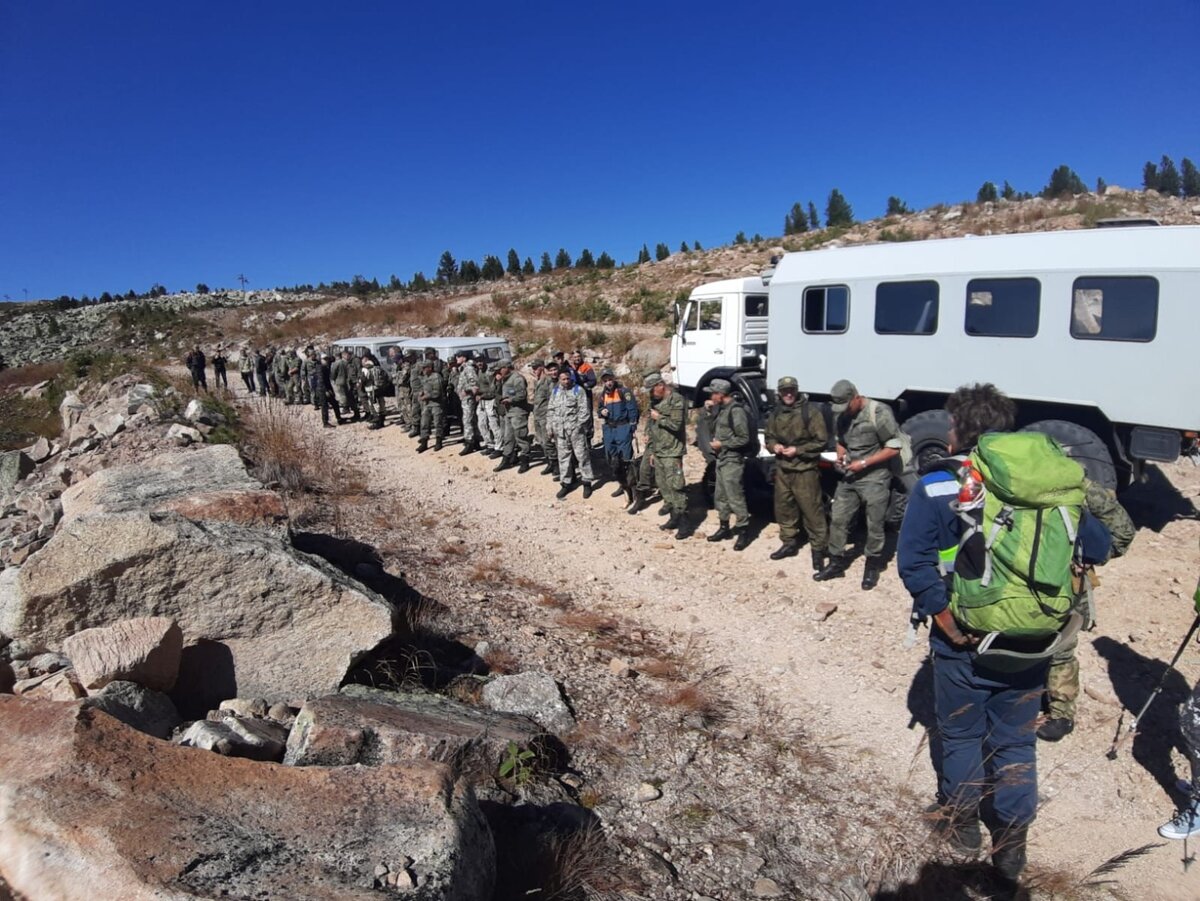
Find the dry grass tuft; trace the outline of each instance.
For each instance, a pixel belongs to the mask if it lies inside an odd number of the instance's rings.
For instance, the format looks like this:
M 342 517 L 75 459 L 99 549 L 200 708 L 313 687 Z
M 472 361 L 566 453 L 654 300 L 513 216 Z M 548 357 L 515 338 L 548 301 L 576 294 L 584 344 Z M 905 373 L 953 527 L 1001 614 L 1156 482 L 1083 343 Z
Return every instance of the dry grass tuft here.
M 535 602 L 541 606 L 559 610 L 565 610 L 569 608 L 570 604 L 570 597 L 557 592 L 551 592 L 547 591 L 540 594 Z
M 606 765 L 616 766 L 622 763 L 634 746 L 636 731 L 617 731 L 603 725 L 595 719 L 578 721 L 576 728 L 564 737 L 569 747 L 577 751 L 586 750 L 594 754 Z
M 306 493 L 317 493 L 336 498 L 360 492 L 365 484 L 362 474 L 347 466 L 344 458 L 325 444 L 312 430 L 298 427 L 295 414 L 275 398 L 264 398 L 248 404 L 242 410 L 242 451 L 251 461 L 258 477 L 267 484 L 275 484 L 285 496 Z
M 504 569 L 500 562 L 494 558 L 487 558 L 478 561 L 473 564 L 467 575 L 468 581 L 475 583 L 491 583 L 499 581 L 504 573 Z
M 491 648 L 482 658 L 490 673 L 502 675 L 514 674 L 521 670 L 521 659 L 508 650 L 500 648 Z
M 556 622 L 565 627 L 598 635 L 610 634 L 615 633 L 618 627 L 618 622 L 614 617 L 593 611 L 578 610 L 565 612 L 556 617 Z
M 693 683 L 681 687 L 663 696 L 662 700 L 667 706 L 680 712 L 685 716 L 698 716 L 705 729 L 720 725 L 728 719 L 731 707 L 728 701 L 706 685 Z

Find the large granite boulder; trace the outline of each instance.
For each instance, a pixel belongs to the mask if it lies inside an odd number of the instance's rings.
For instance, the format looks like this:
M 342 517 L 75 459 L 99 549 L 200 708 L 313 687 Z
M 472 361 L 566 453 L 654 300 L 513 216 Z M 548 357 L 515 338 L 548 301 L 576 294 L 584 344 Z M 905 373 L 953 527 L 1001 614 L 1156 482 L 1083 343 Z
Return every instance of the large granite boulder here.
M 129 681 L 112 681 L 82 702 L 84 706 L 102 711 L 140 732 L 161 739 L 167 739 L 174 728 L 182 722 L 175 706 L 167 695 Z
M 249 696 L 279 700 L 335 692 L 350 668 L 392 633 L 396 612 L 392 604 L 317 557 L 300 553 L 278 533 L 227 522 L 195 522 L 175 512 L 93 514 L 64 522 L 47 545 L 15 571 L 5 570 L 0 579 L 0 632 L 17 640 L 24 651 L 59 650 L 71 634 L 141 616 L 172 617 L 182 630 L 184 642 L 179 677 L 171 697 L 185 716 L 198 717 L 228 697 Z
M 421 692 L 396 693 L 349 685 L 339 694 L 308 700 L 302 708 L 289 734 L 284 762 L 291 765 L 377 765 L 419 759 L 456 762 L 464 772 L 482 776 L 494 776 L 509 740 L 524 748 L 536 743 L 544 730 L 524 717 L 501 714 L 457 702 L 447 697 Z
M 78 706 L 0 696 L 0 877 L 18 897 L 63 899 L 119 898 L 130 901 L 227 897 L 377 899 L 386 882 L 379 873 L 401 874 L 414 888 L 404 896 L 422 901 L 484 901 L 491 898 L 495 869 L 494 843 L 468 783 L 454 779 L 448 766 L 425 761 L 381 767 L 289 767 L 228 757 L 167 744 L 134 731 L 114 719 Z
M 174 686 L 178 675 L 183 643 L 183 633 L 172 619 L 161 617 L 139 617 L 109 626 L 86 629 L 67 637 L 63 643 L 63 650 L 72 663 L 83 686 L 89 690 L 99 689 L 115 680 L 130 681 L 160 692 L 169 692 Z

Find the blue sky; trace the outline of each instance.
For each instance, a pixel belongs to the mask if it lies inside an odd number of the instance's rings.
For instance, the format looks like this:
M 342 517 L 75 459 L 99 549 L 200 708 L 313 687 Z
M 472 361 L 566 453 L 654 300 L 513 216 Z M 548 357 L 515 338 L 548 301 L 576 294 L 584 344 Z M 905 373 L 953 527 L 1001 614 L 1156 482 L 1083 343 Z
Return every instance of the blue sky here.
M 466 3 L 74 0 L 0 0 L 0 299 L 147 289 L 234 285 L 240 272 L 256 287 L 432 271 L 445 248 L 461 260 L 516 249 L 522 257 L 587 248 L 632 261 L 643 242 L 726 244 L 738 230 L 776 236 L 794 200 L 823 202 L 832 186 L 844 192 L 860 219 L 878 215 L 894 193 L 914 207 L 971 198 L 986 178 L 1036 192 L 1057 164 L 1069 163 L 1085 180 L 1137 186 L 1144 161 L 1166 154 L 1200 161 L 1200 71 L 1192 38 L 1200 31 L 1200 2 L 1176 0 L 1130 4 L 1124 0 L 888 3 Z

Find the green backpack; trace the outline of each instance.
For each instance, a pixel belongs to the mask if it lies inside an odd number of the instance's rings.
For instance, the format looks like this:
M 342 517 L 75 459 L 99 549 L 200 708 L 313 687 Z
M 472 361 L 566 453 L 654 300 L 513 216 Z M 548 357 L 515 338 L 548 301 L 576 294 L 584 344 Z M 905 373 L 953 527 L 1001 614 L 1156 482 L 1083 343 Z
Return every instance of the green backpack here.
M 961 471 L 965 475 L 968 463 L 982 478 L 984 493 L 982 505 L 958 505 L 959 514 L 967 523 L 955 557 L 950 608 L 957 621 L 969 630 L 1021 639 L 1050 637 L 1064 628 L 1075 602 L 1071 566 L 1074 556 L 1077 531 L 1085 500 L 1084 471 L 1050 436 L 1037 432 L 984 434 Z

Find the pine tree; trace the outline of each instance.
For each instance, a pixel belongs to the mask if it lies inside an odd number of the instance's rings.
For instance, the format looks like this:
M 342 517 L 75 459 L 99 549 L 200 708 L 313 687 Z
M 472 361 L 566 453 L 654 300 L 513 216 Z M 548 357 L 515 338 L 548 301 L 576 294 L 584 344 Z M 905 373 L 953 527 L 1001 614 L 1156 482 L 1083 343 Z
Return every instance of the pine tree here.
M 575 263 L 575 268 L 580 269 L 587 269 L 594 268 L 595 262 L 592 254 L 589 249 L 584 247 Z
M 553 265 L 550 256 L 548 252 L 543 252 L 538 271 L 542 274 L 547 274 L 553 271 Z
M 560 248 L 555 258 L 555 269 L 567 269 L 572 267 L 572 259 L 570 255 L 564 248 Z
M 809 226 L 807 215 L 801 203 L 796 201 L 785 216 L 784 225 L 784 235 L 790 235 L 807 232 Z
M 208 294 L 210 290 L 206 283 L 201 282 L 196 285 L 196 293 L 204 295 Z
M 744 231 L 739 231 L 735 236 L 733 240 L 733 245 L 743 245 L 747 243 L 747 239 Z
M 493 255 L 486 255 L 480 272 L 483 279 L 490 281 L 495 281 L 503 278 L 505 269 L 499 258 Z
M 1159 177 L 1156 164 L 1148 160 L 1143 167 L 1143 186 L 1145 190 L 1158 190 L 1159 184 Z
M 906 203 L 896 196 L 889 196 L 887 203 L 886 211 L 885 215 L 889 216 L 896 215 L 902 215 L 911 212 Z
M 1053 171 L 1047 184 L 1040 193 L 1042 197 L 1049 199 L 1078 194 L 1087 193 L 1086 187 L 1077 174 L 1068 166 L 1064 164 L 1059 166 Z
M 601 269 L 611 269 L 615 268 L 615 262 L 611 255 L 606 252 L 602 252 L 596 261 L 596 268 Z
M 410 290 L 415 292 L 428 290 L 429 283 L 422 271 L 416 271 L 410 283 Z
M 669 258 L 670 254 L 669 247 L 664 243 L 657 243 L 655 251 L 655 257 L 656 261 L 663 261 Z
M 1195 164 L 1188 158 L 1183 158 L 1181 163 L 1182 173 L 1182 189 L 1185 196 L 1190 198 L 1195 197 L 1200 197 L 1200 172 Z
M 1006 200 L 1013 200 L 1016 195 L 1016 191 L 1006 179 L 1001 192 L 1001 197 Z
M 638 256 L 637 261 L 638 264 L 646 263 L 650 262 L 651 258 L 649 250 L 646 244 L 643 244 Z
M 816 206 L 814 202 L 810 200 L 808 203 L 808 217 L 809 227 L 814 230 L 820 228 L 820 222 Z
M 1097 177 L 1095 192 L 1098 195 L 1104 195 L 1107 189 L 1107 185 L 1105 181 L 1102 177 Z
M 389 290 L 394 292 L 401 291 L 403 287 L 402 283 L 396 275 L 392 274 L 389 279 Z
M 530 276 L 535 274 L 535 268 L 532 259 L 527 256 L 522 266 L 522 276 Z
M 478 282 L 482 278 L 486 277 L 484 274 L 486 267 L 483 269 L 473 260 L 466 260 L 461 263 L 458 278 L 462 283 L 471 284 Z
M 113 297 L 109 292 L 105 291 L 100 295 L 98 303 L 105 304 L 113 302 Z
M 998 198 L 998 194 L 997 189 L 994 183 L 990 181 L 985 181 L 977 193 L 977 203 L 995 202 Z
M 1179 174 L 1173 161 L 1164 154 L 1159 167 L 1158 190 L 1163 195 L 1175 197 L 1181 193 L 1181 182 Z
M 440 283 L 447 284 L 451 284 L 456 281 L 458 273 L 458 264 L 449 250 L 446 250 L 442 255 L 439 261 L 436 274 L 436 280 Z
M 689 253 L 689 249 L 686 241 L 681 242 L 679 251 L 681 254 L 685 254 Z
M 852 208 L 838 189 L 834 188 L 830 193 L 827 203 L 826 212 L 826 227 L 851 226 L 854 222 Z
M 693 242 L 693 250 L 698 251 L 702 251 L 701 243 L 698 240 Z
M 510 248 L 507 257 L 507 265 L 506 270 L 508 274 L 515 275 L 519 275 L 521 271 L 521 261 L 515 249 Z

